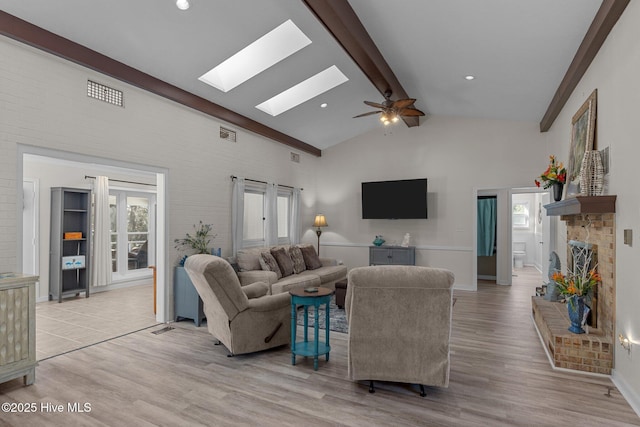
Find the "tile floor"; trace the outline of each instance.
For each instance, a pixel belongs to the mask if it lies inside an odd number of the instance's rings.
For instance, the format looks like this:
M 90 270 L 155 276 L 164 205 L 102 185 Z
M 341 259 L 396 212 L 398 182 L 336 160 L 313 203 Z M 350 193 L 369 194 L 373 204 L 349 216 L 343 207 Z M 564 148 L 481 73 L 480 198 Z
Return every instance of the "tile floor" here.
M 157 325 L 153 311 L 153 286 L 151 284 L 113 290 L 91 294 L 89 298 L 80 297 L 64 299 L 62 303 L 55 301 L 44 302 L 36 304 L 36 352 L 38 360 L 46 359 L 57 355 L 152 326 Z

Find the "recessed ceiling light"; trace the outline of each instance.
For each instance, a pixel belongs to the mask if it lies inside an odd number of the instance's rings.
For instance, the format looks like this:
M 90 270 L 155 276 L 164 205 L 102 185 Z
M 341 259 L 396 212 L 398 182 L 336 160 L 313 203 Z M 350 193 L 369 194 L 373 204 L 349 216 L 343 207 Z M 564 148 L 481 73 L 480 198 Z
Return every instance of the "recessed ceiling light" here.
M 323 103 L 319 106 L 322 108 L 326 108 L 328 105 L 327 103 Z
M 200 77 L 198 79 L 222 91 L 227 92 L 303 48 L 312 42 L 290 19 L 244 48 Z
M 255 107 L 273 116 L 276 116 L 290 109 L 349 80 L 338 68 L 334 65 L 323 71 L 284 91 L 268 100 Z
M 468 75 L 464 77 L 466 78 L 464 79 L 471 81 L 469 80 L 474 80 L 475 78 L 476 77 L 472 75 Z
M 176 3 L 176 5 L 179 9 L 184 11 L 185 10 L 189 9 L 190 5 L 188 1 L 189 0 L 177 0 Z

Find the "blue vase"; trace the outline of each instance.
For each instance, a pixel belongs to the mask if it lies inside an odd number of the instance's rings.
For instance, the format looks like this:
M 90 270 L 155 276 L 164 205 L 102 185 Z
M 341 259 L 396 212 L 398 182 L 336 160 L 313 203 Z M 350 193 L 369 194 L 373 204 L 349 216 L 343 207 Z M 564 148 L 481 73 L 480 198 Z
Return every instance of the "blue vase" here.
M 377 246 L 381 246 L 385 241 L 381 236 L 376 236 L 375 241 L 374 239 L 373 244 Z
M 585 333 L 584 329 L 582 329 L 582 322 L 584 314 L 584 297 L 575 295 L 574 295 L 569 298 L 567 305 L 568 309 L 568 313 L 571 325 L 568 329 L 571 333 L 580 334 Z

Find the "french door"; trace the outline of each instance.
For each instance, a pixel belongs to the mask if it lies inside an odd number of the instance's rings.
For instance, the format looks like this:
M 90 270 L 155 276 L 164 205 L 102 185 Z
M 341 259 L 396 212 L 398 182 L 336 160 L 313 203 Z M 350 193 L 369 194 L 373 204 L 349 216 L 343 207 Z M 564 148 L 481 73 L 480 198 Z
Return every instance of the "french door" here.
M 124 280 L 150 274 L 149 265 L 155 265 L 155 215 L 156 199 L 155 194 L 130 191 L 126 190 L 110 190 L 109 202 L 110 208 L 111 253 L 113 281 Z

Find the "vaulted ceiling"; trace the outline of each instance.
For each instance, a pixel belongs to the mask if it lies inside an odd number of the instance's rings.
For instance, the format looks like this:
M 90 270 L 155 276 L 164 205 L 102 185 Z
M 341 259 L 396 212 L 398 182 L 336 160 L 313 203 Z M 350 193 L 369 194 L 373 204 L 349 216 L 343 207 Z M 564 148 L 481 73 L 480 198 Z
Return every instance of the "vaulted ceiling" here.
M 373 110 L 362 101 L 382 102 L 384 90 L 393 89 L 392 99 L 408 96 L 417 99 L 415 107 L 427 113 L 427 117 L 393 126 L 417 125 L 428 126 L 428 115 L 444 115 L 540 122 L 542 130 L 550 125 L 576 81 L 581 74 L 628 1 L 602 0 L 400 0 L 393 2 L 378 0 L 240 0 L 229 1 L 191 0 L 189 10 L 180 11 L 173 0 L 106 0 L 89 2 L 85 0 L 0 0 L 0 28 L 2 34 L 25 42 L 205 112 L 239 128 L 244 128 L 319 156 L 321 150 L 382 126 L 376 115 L 354 119 L 355 115 Z M 312 43 L 225 93 L 197 79 L 201 75 L 290 19 Z M 255 106 L 330 67 L 335 65 L 349 80 L 274 117 Z M 586 60 L 578 58 L 581 49 Z

